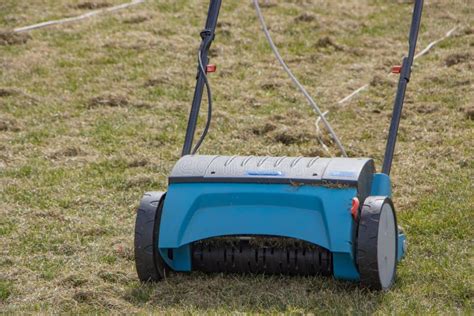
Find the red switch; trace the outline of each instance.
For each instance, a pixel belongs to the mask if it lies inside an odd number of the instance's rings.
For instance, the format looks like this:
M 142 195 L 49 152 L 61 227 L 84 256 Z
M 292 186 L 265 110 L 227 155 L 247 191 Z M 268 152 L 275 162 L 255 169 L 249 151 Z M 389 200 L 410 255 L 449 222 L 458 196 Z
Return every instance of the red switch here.
M 356 197 L 355 196 L 352 200 L 352 202 L 351 213 L 354 220 L 357 220 L 358 214 L 360 203 L 358 198 Z
M 215 64 L 208 64 L 206 67 L 206 73 L 212 73 L 216 71 L 217 67 Z
M 402 66 L 398 65 L 394 66 L 393 66 L 391 70 L 392 73 L 396 74 L 400 74 L 402 69 Z

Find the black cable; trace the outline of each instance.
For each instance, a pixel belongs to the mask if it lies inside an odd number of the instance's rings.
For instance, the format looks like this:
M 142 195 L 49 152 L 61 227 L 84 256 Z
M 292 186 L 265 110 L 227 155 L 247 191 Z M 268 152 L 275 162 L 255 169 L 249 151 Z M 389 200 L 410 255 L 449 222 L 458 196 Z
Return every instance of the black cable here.
M 206 72 L 203 65 L 202 61 L 202 57 L 201 54 L 202 48 L 200 48 L 198 53 L 199 69 L 204 80 L 206 86 L 208 101 L 208 112 L 206 124 L 202 134 L 201 135 L 198 141 L 194 147 L 192 151 L 193 156 L 197 151 L 204 140 L 208 132 L 210 126 L 212 114 L 212 97 L 210 85 L 207 78 Z

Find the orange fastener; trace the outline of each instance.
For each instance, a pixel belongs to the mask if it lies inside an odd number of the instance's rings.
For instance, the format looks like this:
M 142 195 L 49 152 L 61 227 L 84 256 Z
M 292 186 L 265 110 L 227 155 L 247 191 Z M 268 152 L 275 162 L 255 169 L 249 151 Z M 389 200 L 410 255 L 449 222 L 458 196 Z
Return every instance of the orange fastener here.
M 400 74 L 402 69 L 402 66 L 398 65 L 394 66 L 393 66 L 391 70 L 392 73 Z
M 212 73 L 216 71 L 217 67 L 215 64 L 210 64 L 206 66 L 206 73 Z

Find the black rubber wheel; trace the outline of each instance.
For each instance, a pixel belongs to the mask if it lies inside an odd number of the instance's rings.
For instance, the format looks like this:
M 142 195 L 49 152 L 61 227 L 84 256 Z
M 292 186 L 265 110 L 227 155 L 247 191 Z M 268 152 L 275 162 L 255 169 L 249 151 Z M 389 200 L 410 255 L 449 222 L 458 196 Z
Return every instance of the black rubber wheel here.
M 165 196 L 165 192 L 148 192 L 143 195 L 137 212 L 135 228 L 135 241 L 134 239 L 136 271 L 141 282 L 153 282 L 158 281 L 164 278 L 168 268 L 166 264 L 163 260 L 157 248 L 159 235 L 161 216 L 163 204 Z
M 362 207 L 358 227 L 356 258 L 362 285 L 375 290 L 387 290 L 393 285 L 396 275 L 397 253 L 397 230 L 398 232 L 396 217 L 393 204 L 390 198 L 379 196 L 371 196 L 366 198 Z

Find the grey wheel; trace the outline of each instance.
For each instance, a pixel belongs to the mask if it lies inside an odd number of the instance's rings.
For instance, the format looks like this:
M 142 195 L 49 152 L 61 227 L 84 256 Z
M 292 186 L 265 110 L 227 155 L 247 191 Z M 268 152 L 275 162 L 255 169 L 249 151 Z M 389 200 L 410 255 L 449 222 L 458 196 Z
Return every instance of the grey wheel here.
M 165 192 L 149 192 L 144 194 L 140 202 L 137 212 L 135 228 L 135 238 L 134 242 L 135 250 L 135 258 L 136 268 L 139 279 L 143 282 L 154 281 L 158 281 L 165 277 L 165 273 L 168 268 L 166 264 L 163 260 L 158 250 L 158 242 L 162 209 L 165 196 Z
M 362 285 L 377 290 L 387 290 L 392 286 L 396 276 L 397 246 L 397 223 L 393 203 L 389 197 L 367 197 L 362 208 L 358 227 L 356 259 L 359 270 Z

